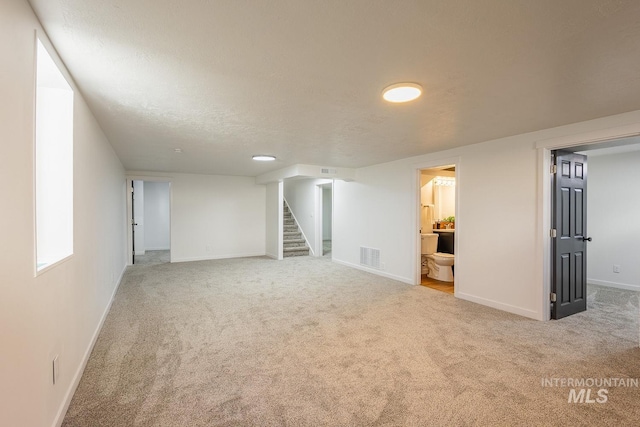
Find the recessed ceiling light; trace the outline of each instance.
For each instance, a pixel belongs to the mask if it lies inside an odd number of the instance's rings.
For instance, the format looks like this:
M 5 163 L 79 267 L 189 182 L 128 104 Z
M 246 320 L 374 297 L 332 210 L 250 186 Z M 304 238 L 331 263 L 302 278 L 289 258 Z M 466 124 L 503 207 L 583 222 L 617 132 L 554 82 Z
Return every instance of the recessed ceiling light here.
M 419 97 L 422 93 L 422 88 L 419 84 L 413 83 L 398 83 L 386 87 L 383 91 L 383 97 L 386 101 L 395 103 L 399 103 L 411 101 Z
M 255 155 L 251 158 L 254 160 L 259 161 L 273 161 L 277 158 L 275 156 L 269 155 Z

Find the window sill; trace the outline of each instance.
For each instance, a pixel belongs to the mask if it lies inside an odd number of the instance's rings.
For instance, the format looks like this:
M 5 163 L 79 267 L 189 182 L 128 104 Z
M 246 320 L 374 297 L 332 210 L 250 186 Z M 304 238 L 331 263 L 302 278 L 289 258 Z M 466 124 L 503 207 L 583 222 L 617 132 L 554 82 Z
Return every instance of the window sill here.
M 50 264 L 44 263 L 37 264 L 36 267 L 35 277 L 37 277 L 49 271 L 66 262 L 72 258 L 73 257 L 73 253 L 72 253 Z

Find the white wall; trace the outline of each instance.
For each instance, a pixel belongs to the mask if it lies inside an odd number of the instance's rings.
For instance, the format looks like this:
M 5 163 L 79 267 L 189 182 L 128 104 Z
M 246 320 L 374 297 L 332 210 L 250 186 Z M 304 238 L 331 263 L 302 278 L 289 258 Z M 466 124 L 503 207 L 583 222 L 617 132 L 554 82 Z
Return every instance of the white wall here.
M 588 170 L 587 207 L 588 235 L 594 239 L 588 245 L 588 282 L 592 283 L 630 289 L 640 290 L 640 246 L 638 242 L 640 235 L 640 166 L 640 151 L 608 155 L 588 156 Z M 620 265 L 620 273 L 613 273 L 613 264 Z
M 331 180 L 323 179 L 288 179 L 284 181 L 284 197 L 297 221 L 303 235 L 306 239 L 311 250 L 316 247 L 316 203 L 318 191 L 317 186 L 331 182 Z M 320 232 L 323 229 L 319 228 Z
M 126 264 L 125 176 L 123 168 L 76 87 L 74 103 L 74 256 L 34 278 L 34 178 L 33 162 L 35 29 L 44 38 L 36 18 L 25 0 L 5 0 L 0 3 L 0 94 L 0 135 L 3 151 L 0 161 L 0 192 L 3 196 L 3 204 L 0 210 L 0 233 L 3 243 L 0 254 L 0 424 L 7 426 L 50 426 L 60 422 L 102 321 Z M 55 354 L 59 356 L 60 374 L 56 386 L 51 383 L 51 363 Z
M 144 181 L 144 250 L 170 250 L 170 182 Z
M 266 245 L 265 241 L 266 235 L 265 223 L 266 217 L 266 189 L 264 185 L 255 184 L 255 179 L 250 177 L 180 174 L 168 174 L 171 178 L 172 198 L 171 213 L 171 258 L 172 262 L 265 255 Z
M 462 298 L 533 318 L 544 319 L 543 293 L 541 237 L 545 232 L 539 229 L 539 214 L 542 210 L 542 202 L 538 200 L 540 177 L 543 171 L 536 144 L 542 141 L 602 132 L 615 127 L 633 126 L 640 122 L 640 111 L 628 113 L 483 143 L 373 166 L 358 170 L 355 182 L 336 181 L 334 185 L 334 219 L 333 260 L 359 269 L 359 248 L 363 246 L 380 249 L 382 269 L 370 271 L 409 283 L 415 283 L 417 267 L 418 200 L 419 184 L 417 170 L 439 165 L 456 163 L 458 193 L 456 227 L 456 296 Z
M 283 258 L 283 247 L 282 243 L 283 239 L 283 184 L 281 181 L 267 184 L 266 189 L 266 218 L 265 222 L 266 232 L 266 255 L 272 258 L 279 260 Z
M 145 206 L 144 181 L 137 180 L 133 182 L 134 194 L 133 206 L 134 208 L 134 223 L 135 231 L 134 235 L 135 255 L 144 255 L 146 250 L 145 233 Z
M 334 181 L 334 211 L 332 253 L 334 261 L 359 268 L 359 252 L 361 246 L 381 250 L 381 261 L 383 269 L 375 272 L 408 283 L 413 283 L 413 278 L 411 249 L 416 243 L 417 231 L 415 217 L 418 190 L 416 171 L 411 163 L 395 162 L 359 169 L 355 182 Z
M 446 186 L 436 185 L 434 187 L 436 211 L 437 211 L 435 220 L 443 220 L 451 216 L 455 216 L 455 202 L 456 186 Z
M 421 184 L 420 197 L 421 204 L 420 211 L 420 227 L 421 233 L 430 233 L 433 229 L 435 220 L 438 219 L 438 215 L 436 214 L 436 210 L 433 187 L 433 179 L 436 176 L 428 175 L 422 173 L 420 177 L 420 186 Z
M 433 180 L 434 176 L 425 176 L 424 173 L 421 177 L 421 198 L 422 204 L 426 204 L 426 205 L 435 203 L 434 198 L 434 194 L 433 187 L 434 189 Z

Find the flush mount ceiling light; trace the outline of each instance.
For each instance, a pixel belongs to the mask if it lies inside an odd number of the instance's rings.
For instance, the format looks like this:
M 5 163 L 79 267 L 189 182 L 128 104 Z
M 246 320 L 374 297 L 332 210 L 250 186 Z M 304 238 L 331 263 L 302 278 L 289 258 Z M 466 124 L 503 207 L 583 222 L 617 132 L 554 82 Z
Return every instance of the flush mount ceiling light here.
M 383 91 L 383 97 L 386 101 L 394 103 L 399 103 L 408 102 L 413 100 L 419 97 L 422 93 L 422 88 L 419 84 L 413 83 L 398 83 L 386 87 Z
M 273 161 L 277 158 L 275 156 L 269 155 L 255 155 L 251 158 L 254 160 L 259 161 Z
M 179 154 L 183 153 L 183 150 L 180 148 L 174 148 L 174 153 Z

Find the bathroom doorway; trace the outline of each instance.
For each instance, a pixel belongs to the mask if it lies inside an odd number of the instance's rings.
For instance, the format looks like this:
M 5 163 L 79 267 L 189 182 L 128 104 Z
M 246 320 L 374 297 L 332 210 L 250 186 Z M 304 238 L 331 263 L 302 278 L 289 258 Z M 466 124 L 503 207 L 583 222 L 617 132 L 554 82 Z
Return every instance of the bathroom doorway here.
M 419 214 L 420 248 L 419 255 L 420 285 L 451 294 L 455 292 L 455 271 L 456 195 L 456 167 L 454 163 L 419 170 Z

